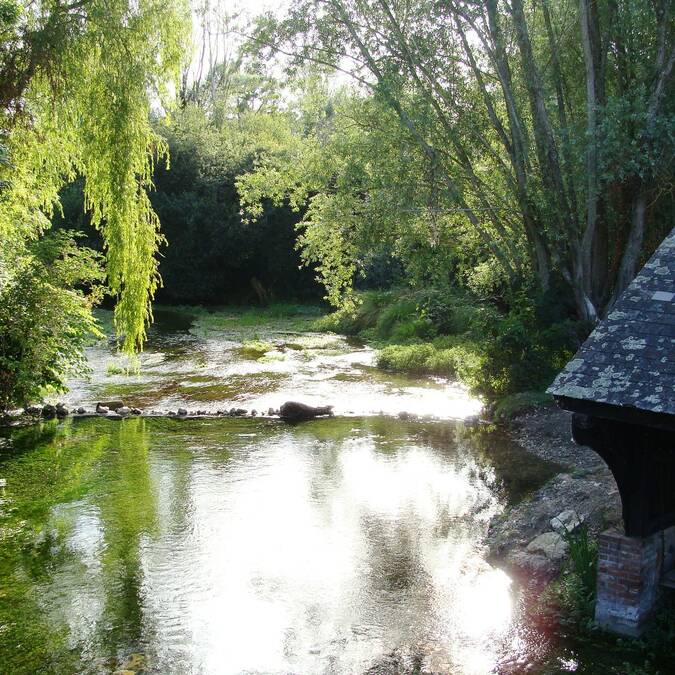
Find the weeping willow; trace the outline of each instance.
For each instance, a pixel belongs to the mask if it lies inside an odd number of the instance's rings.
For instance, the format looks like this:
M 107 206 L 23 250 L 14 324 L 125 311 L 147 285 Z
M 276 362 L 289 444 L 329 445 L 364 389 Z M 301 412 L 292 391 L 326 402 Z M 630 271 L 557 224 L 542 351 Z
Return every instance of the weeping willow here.
M 0 268 L 6 268 L 30 241 L 39 237 L 50 226 L 50 218 L 59 206 L 59 191 L 77 176 L 84 177 L 85 206 L 104 241 L 108 290 L 116 297 L 115 322 L 127 352 L 142 348 L 147 325 L 152 320 L 151 301 L 160 281 L 156 257 L 161 238 L 158 219 L 148 197 L 155 161 L 168 155 L 166 144 L 151 128 L 151 113 L 167 105 L 179 76 L 190 33 L 189 9 L 186 0 L 37 0 L 0 0 Z

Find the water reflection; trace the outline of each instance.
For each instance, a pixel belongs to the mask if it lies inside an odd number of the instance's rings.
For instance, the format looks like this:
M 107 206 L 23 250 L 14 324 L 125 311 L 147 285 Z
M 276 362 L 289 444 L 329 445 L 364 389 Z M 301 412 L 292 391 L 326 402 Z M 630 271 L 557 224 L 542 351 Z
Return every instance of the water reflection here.
M 197 330 L 190 328 L 192 317 L 176 311 L 158 313 L 145 351 L 140 357 L 141 372 L 129 375 L 121 373 L 126 363 L 111 344 L 100 343 L 91 347 L 86 355 L 93 370 L 91 380 L 75 380 L 70 383 L 70 391 L 65 400 L 72 406 L 91 406 L 101 399 L 121 396 L 129 405 L 164 410 L 183 405 L 212 412 L 225 408 L 242 406 L 259 411 L 277 408 L 286 400 L 299 398 L 313 405 L 332 404 L 337 414 L 366 415 L 397 415 L 400 411 L 446 419 L 462 419 L 478 413 L 482 403 L 468 395 L 465 387 L 437 378 L 411 378 L 384 373 L 374 368 L 375 352 L 369 348 L 352 344 L 340 336 L 288 333 L 282 325 L 266 324 L 254 330 L 249 326 Z M 252 358 L 241 351 L 242 342 L 253 338 L 270 342 L 271 351 L 260 358 Z
M 28 661 L 23 650 L 31 635 L 0 646 L 0 659 L 15 666 L 14 671 L 111 672 L 136 653 L 149 673 L 387 673 L 419 666 L 422 672 L 487 673 L 498 660 L 499 640 L 513 624 L 513 594 L 509 577 L 485 563 L 482 541 L 488 520 L 505 506 L 504 477 L 490 464 L 489 455 L 457 427 L 422 425 L 375 418 L 326 420 L 290 429 L 278 423 L 249 420 L 192 422 L 134 419 L 115 425 L 101 419 L 66 424 L 60 439 L 48 439 L 29 461 L 33 469 L 59 445 L 70 458 L 84 457 L 71 494 L 67 479 L 61 491 L 50 493 L 25 470 L 26 454 L 2 464 L 15 507 L 20 512 L 41 498 L 46 508 L 35 515 L 35 530 L 60 532 L 59 545 L 52 545 L 39 562 L 44 574 L 23 584 L 27 595 L 38 599 L 23 621 L 39 619 L 34 637 L 64 636 L 48 661 L 39 650 Z M 4 559 L 4 579 L 25 577 L 25 565 L 18 556 Z M 545 464 L 530 464 L 530 485 L 549 475 Z M 13 487 L 20 475 L 29 479 L 18 496 Z

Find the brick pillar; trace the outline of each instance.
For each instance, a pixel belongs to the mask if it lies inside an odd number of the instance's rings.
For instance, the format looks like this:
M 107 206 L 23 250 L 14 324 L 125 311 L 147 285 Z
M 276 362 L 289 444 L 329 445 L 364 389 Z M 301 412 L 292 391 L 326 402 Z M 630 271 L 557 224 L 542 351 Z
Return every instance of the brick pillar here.
M 628 537 L 615 530 L 607 530 L 600 535 L 598 543 L 598 563 L 597 596 L 595 612 L 595 619 L 602 628 L 627 636 L 640 636 L 652 614 L 658 594 L 663 555 L 663 533 L 659 532 L 644 538 Z

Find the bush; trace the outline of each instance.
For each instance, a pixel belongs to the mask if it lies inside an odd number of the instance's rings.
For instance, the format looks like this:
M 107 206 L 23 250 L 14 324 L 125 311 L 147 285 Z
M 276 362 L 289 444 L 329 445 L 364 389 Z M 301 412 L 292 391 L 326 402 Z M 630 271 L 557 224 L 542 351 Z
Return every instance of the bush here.
M 432 345 L 428 344 L 406 345 L 405 346 L 397 345 L 388 346 L 378 352 L 377 363 L 378 367 L 388 370 L 417 374 L 425 374 L 430 372 L 429 367 L 429 359 L 433 356 L 436 351 Z
M 388 370 L 418 374 L 428 374 L 460 379 L 475 393 L 496 401 L 523 392 L 542 392 L 572 355 L 586 328 L 549 309 L 544 299 L 522 293 L 513 300 L 511 309 L 507 312 L 458 290 L 447 288 L 412 291 L 367 292 L 361 295 L 355 307 L 342 309 L 318 321 L 314 326 L 319 330 L 329 330 L 350 335 L 358 335 L 377 344 L 386 344 L 378 355 L 377 366 Z M 512 399 L 504 405 L 504 414 L 512 414 L 507 408 L 534 404 L 531 393 L 528 401 Z
M 87 248 L 78 248 L 73 238 L 62 231 L 44 237 L 32 244 L 27 254 L 22 256 L 12 269 L 0 269 L 0 411 L 41 398 L 46 391 L 64 391 L 67 376 L 87 371 L 83 350 L 93 336 L 102 336 L 91 313 L 92 306 L 102 298 L 104 274 L 99 254 Z

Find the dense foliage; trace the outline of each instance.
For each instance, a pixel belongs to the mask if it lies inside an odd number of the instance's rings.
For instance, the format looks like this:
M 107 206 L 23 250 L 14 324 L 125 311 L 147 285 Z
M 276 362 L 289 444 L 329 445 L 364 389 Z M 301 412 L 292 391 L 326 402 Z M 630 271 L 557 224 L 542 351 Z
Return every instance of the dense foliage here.
M 526 279 L 545 293 L 557 277 L 564 280 L 580 318 L 594 321 L 633 277 L 646 240 L 652 246 L 672 228 L 672 169 L 675 113 L 672 87 L 675 45 L 670 1 L 554 2 L 448 2 L 372 0 L 295 0 L 282 20 L 270 15 L 260 20 L 253 45 L 264 55 L 286 54 L 290 71 L 312 62 L 348 74 L 360 92 L 330 112 L 331 119 L 313 129 L 288 166 L 262 163 L 255 178 L 241 183 L 254 215 L 260 196 L 286 196 L 307 206 L 304 239 L 307 255 L 319 260 L 332 300 L 347 291 L 361 258 L 381 246 L 382 238 L 404 248 L 399 253 L 405 264 L 427 270 L 430 256 L 443 270 L 448 246 L 456 243 L 457 257 L 477 254 L 473 276 L 489 278 L 512 290 Z M 421 251 L 404 247 L 413 238 L 426 241 Z
M 158 130 L 166 139 L 171 153 L 171 166 L 160 165 L 156 173 L 152 203 L 160 219 L 167 246 L 163 248 L 159 269 L 164 283 L 157 297 L 164 302 L 218 304 L 235 303 L 262 304 L 275 300 L 318 299 L 321 295 L 310 270 L 300 269 L 299 255 L 295 249 L 296 241 L 295 225 L 299 217 L 286 205 L 273 206 L 266 202 L 256 223 L 243 222 L 235 181 L 238 176 L 252 170 L 257 158 L 264 154 L 272 154 L 287 144 L 292 120 L 285 114 L 272 109 L 266 113 L 243 110 L 219 124 L 208 118 L 202 107 L 190 104 L 172 116 L 170 124 L 158 126 Z
M 104 240 L 108 288 L 117 299 L 116 322 L 129 351 L 141 345 L 151 313 L 150 301 L 158 283 L 155 254 L 161 238 L 158 221 L 147 196 L 156 158 L 166 155 L 166 144 L 152 129 L 149 117 L 152 104 L 166 99 L 169 83 L 177 80 L 187 36 L 187 7 L 183 0 L 111 0 L 43 1 L 2 0 L 0 7 L 0 143 L 2 147 L 0 166 L 0 264 L 6 273 L 20 264 L 28 246 L 49 227 L 49 218 L 58 207 L 60 189 L 79 174 L 84 177 L 85 206 Z
M 18 262 L 9 279 L 5 279 L 0 288 L 0 411 L 15 405 L 23 405 L 41 397 L 45 390 L 60 391 L 64 389 L 65 378 L 75 372 L 82 372 L 86 366 L 83 356 L 83 348 L 90 339 L 101 335 L 91 314 L 91 308 L 101 298 L 105 276 L 99 254 L 87 248 L 77 246 L 75 241 L 65 233 L 59 232 L 42 237 L 29 245 L 28 249 Z

